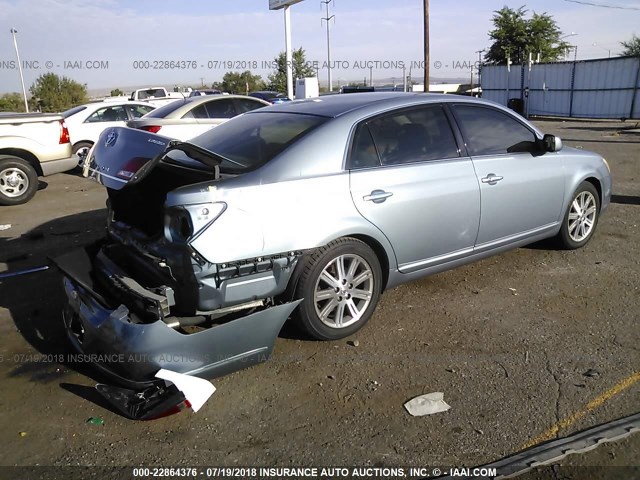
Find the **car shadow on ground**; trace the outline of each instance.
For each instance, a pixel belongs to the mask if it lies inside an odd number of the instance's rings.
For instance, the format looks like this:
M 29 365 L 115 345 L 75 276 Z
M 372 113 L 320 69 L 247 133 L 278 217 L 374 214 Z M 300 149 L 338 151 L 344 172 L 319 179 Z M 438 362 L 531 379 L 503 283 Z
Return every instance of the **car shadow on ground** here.
M 16 328 L 27 342 L 39 353 L 43 361 L 31 361 L 32 355 L 28 355 L 10 372 L 9 376 L 27 376 L 34 381 L 48 382 L 60 379 L 60 372 L 70 369 L 98 380 L 98 376 L 93 373 L 88 365 L 69 361 L 72 352 L 62 322 L 61 314 L 65 299 L 61 275 L 48 259 L 92 243 L 103 236 L 106 219 L 106 208 L 60 218 L 43 224 L 18 237 L 10 238 L 0 238 L 0 263 L 7 264 L 7 270 L 0 279 L 0 305 L 9 311 Z M 31 273 L 23 273 L 27 270 L 39 269 Z
M 630 205 L 640 205 L 640 196 L 622 195 L 612 195 L 611 201 L 612 203 Z
M 633 140 L 626 140 L 621 138 L 628 138 L 626 137 L 615 137 L 616 139 L 609 140 L 593 139 L 582 139 L 566 138 L 562 137 L 562 142 L 573 142 L 578 144 L 589 143 L 600 143 L 623 144 L 640 144 L 640 140 L 637 141 Z

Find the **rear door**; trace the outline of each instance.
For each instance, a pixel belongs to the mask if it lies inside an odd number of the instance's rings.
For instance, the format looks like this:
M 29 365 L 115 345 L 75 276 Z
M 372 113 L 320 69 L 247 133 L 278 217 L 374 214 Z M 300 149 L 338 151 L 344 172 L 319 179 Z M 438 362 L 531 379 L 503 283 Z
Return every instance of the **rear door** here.
M 473 160 L 481 192 L 481 218 L 476 247 L 477 251 L 493 248 L 555 228 L 560 220 L 564 191 L 564 171 L 562 162 L 557 153 L 546 153 L 541 150 L 535 134 L 529 127 L 515 116 L 489 106 L 479 105 L 457 104 L 452 109 L 463 134 L 469 154 Z
M 427 105 L 397 110 L 365 121 L 356 127 L 348 161 L 352 198 L 360 213 L 383 232 L 393 246 L 400 271 L 408 273 L 466 256 L 472 252 L 478 229 L 480 214 L 480 196 L 478 184 L 470 158 L 462 156 L 447 114 L 441 105 Z

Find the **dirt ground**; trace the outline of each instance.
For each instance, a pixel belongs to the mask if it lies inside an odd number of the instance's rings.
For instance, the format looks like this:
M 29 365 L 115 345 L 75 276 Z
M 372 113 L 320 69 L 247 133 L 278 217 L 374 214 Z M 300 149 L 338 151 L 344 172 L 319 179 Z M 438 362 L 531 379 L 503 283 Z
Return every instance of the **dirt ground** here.
M 555 438 L 640 411 L 640 328 L 640 134 L 623 131 L 630 123 L 538 121 L 544 131 L 562 136 L 565 144 L 599 152 L 609 161 L 614 179 L 614 199 L 590 244 L 578 251 L 557 251 L 544 244 L 520 249 L 387 291 L 370 323 L 350 340 L 358 340 L 357 348 L 346 341 L 316 342 L 304 339 L 287 325 L 277 341 L 271 361 L 212 381 L 218 390 L 197 415 L 189 411 L 148 423 L 128 420 L 107 408 L 91 387 L 101 378 L 87 366 L 55 363 L 56 355 L 68 352 L 60 317 L 63 298 L 59 276 L 53 269 L 0 281 L 0 465 L 132 465 L 397 466 L 470 466 L 488 463 L 518 451 L 550 429 Z M 35 198 L 24 206 L 0 207 L 0 224 L 11 224 L 11 228 L 0 232 L 0 273 L 48 264 L 46 258 L 102 236 L 105 194 L 101 186 L 70 173 L 47 177 Z M 418 394 L 441 391 L 451 410 L 427 417 L 410 417 L 402 404 Z M 624 463 L 640 465 L 639 440 L 629 440 Z M 93 416 L 104 420 L 103 426 L 86 423 Z

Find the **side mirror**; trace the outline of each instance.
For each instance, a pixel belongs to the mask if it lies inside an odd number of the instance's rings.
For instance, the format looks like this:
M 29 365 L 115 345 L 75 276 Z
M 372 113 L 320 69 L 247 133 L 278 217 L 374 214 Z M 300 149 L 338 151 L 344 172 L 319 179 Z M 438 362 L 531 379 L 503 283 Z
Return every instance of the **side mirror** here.
M 556 152 L 562 150 L 562 141 L 560 138 L 550 134 L 545 134 L 543 138 L 543 143 L 545 151 L 550 152 Z

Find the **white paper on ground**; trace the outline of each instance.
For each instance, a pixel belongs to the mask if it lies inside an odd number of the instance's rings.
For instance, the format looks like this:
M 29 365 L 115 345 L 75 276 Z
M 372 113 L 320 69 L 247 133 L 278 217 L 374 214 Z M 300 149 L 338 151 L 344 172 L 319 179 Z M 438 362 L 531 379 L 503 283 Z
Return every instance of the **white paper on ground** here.
M 418 396 L 406 402 L 404 406 L 410 415 L 414 416 L 422 416 L 446 411 L 451 408 L 443 399 L 444 394 L 441 392 L 435 392 Z
M 156 377 L 172 383 L 181 391 L 189 402 L 193 411 L 196 412 L 201 408 L 208 399 L 216 390 L 215 386 L 207 380 L 201 378 L 183 374 L 165 369 L 161 369 L 156 373 Z

